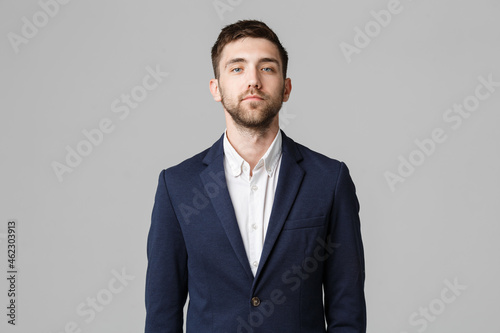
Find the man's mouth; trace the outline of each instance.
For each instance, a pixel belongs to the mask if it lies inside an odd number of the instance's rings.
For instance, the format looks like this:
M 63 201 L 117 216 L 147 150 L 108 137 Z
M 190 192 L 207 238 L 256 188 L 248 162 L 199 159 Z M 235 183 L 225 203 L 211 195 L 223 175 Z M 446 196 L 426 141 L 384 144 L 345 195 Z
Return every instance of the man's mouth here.
M 257 95 L 249 95 L 242 100 L 252 100 L 254 101 L 259 100 L 263 100 L 263 98 Z

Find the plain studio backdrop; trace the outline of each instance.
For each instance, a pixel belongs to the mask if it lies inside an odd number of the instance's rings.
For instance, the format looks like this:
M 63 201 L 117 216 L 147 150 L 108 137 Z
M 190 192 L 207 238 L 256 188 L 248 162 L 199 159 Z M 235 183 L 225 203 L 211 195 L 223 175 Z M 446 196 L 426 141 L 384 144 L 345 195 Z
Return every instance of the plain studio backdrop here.
M 205 149 L 221 136 L 225 127 L 222 105 L 213 101 L 208 83 L 213 76 L 209 51 L 223 26 L 241 19 L 262 19 L 277 33 L 290 56 L 288 75 L 293 85 L 291 97 L 280 112 L 281 128 L 294 140 L 324 154 L 347 163 L 357 188 L 366 258 L 366 291 L 369 333 L 498 333 L 499 264 L 500 140 L 500 19 L 500 1 L 487 0 L 267 1 L 234 0 L 202 1 L 28 1 L 1 1 L 0 150 L 0 276 L 8 276 L 8 221 L 16 221 L 16 298 L 9 297 L 10 280 L 0 278 L 0 332 L 121 332 L 143 332 L 145 315 L 144 296 L 147 236 L 159 172 Z M 15 300 L 15 326 L 8 323 L 10 299 Z

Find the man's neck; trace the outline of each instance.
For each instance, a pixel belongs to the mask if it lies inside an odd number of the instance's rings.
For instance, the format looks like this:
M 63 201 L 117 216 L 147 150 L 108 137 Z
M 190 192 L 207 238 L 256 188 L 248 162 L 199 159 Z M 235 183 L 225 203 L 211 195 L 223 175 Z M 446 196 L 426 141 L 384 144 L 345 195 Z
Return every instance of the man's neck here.
M 279 130 L 279 122 L 277 116 L 275 120 L 267 129 L 261 130 L 256 130 L 245 128 L 238 126 L 232 122 L 227 122 L 227 137 L 230 143 L 241 157 L 250 164 L 250 170 L 254 170 L 253 169 L 260 159 L 266 152 L 274 140 Z

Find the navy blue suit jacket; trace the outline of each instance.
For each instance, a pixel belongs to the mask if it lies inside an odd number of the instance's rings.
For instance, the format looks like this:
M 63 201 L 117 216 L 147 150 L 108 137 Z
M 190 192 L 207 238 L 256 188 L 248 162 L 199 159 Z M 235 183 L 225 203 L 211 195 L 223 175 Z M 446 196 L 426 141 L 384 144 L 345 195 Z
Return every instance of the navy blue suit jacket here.
M 358 213 L 359 207 L 354 185 L 345 164 L 313 151 L 295 142 L 282 131 L 282 158 L 276 192 L 264 245 L 257 273 L 253 276 L 246 254 L 226 183 L 223 162 L 223 135 L 213 146 L 175 166 L 162 171 L 159 178 L 147 244 L 148 265 L 146 279 L 146 333 L 182 332 L 184 305 L 189 292 L 189 304 L 186 322 L 188 333 L 262 332 L 285 333 L 361 333 L 366 331 L 366 311 L 364 293 L 364 258 Z

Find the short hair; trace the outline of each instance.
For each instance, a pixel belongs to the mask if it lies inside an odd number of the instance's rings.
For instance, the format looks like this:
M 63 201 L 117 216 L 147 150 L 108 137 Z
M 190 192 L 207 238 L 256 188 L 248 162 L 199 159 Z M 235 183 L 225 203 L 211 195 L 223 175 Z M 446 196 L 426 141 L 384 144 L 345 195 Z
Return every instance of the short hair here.
M 225 46 L 231 42 L 247 37 L 258 38 L 263 38 L 274 44 L 278 49 L 282 64 L 282 69 L 283 77 L 286 78 L 286 74 L 288 61 L 288 56 L 287 52 L 281 43 L 277 35 L 263 22 L 256 20 L 240 20 L 232 24 L 225 26 L 221 31 L 216 42 L 215 43 L 212 48 L 211 53 L 212 62 L 215 78 L 219 80 L 220 73 L 218 68 L 222 52 Z

